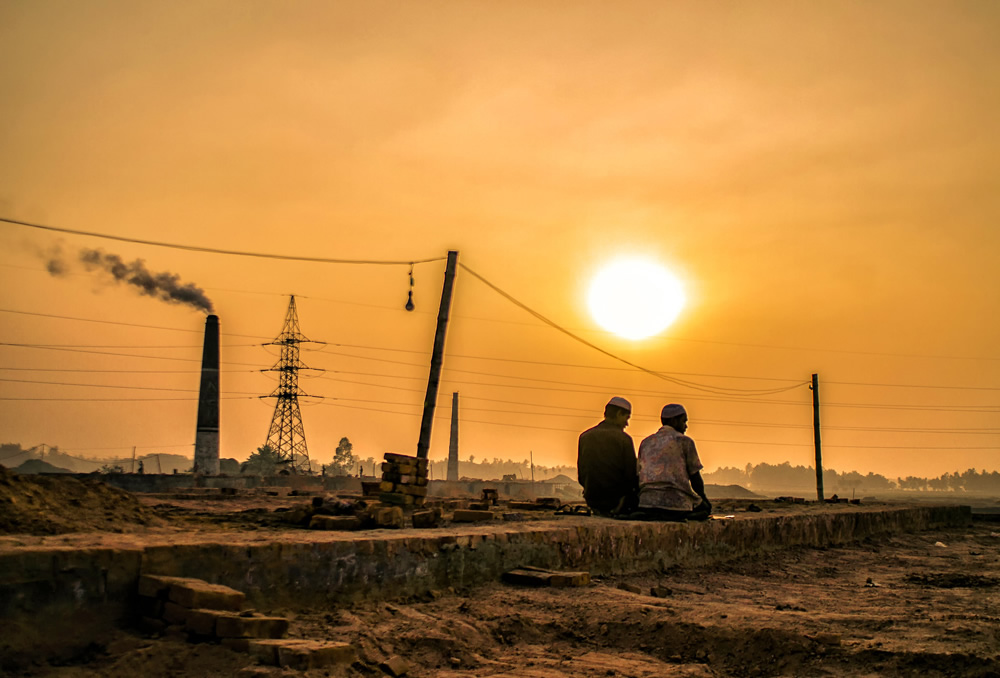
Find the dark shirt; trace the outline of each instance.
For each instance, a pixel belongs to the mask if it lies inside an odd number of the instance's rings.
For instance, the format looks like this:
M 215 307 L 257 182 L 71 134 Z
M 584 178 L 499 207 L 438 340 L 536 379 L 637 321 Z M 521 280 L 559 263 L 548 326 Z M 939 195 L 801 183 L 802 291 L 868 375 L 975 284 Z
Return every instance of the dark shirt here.
M 582 433 L 579 438 L 577 463 L 578 479 L 584 490 L 584 497 L 588 506 L 598 511 L 606 512 L 615 509 L 623 497 L 627 497 L 626 505 L 638 495 L 638 484 L 635 448 L 631 437 L 622 430 L 603 420 L 596 426 Z

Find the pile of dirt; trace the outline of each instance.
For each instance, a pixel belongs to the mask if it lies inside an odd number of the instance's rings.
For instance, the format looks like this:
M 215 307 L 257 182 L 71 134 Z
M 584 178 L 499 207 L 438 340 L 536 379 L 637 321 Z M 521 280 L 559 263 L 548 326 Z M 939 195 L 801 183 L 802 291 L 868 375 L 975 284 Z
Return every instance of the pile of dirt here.
M 19 474 L 30 474 L 53 473 L 71 474 L 75 472 L 68 469 L 56 466 L 40 459 L 29 459 L 13 470 Z
M 108 531 L 121 532 L 138 525 L 159 525 L 163 522 L 152 509 L 141 504 L 133 495 L 95 480 L 79 480 L 69 477 L 56 476 L 20 475 L 0 465 L 0 534 L 26 534 L 39 535 L 94 531 Z
M 739 485 L 718 485 L 705 483 L 706 493 L 714 502 L 717 499 L 756 499 L 763 498 L 763 495 L 757 494 Z

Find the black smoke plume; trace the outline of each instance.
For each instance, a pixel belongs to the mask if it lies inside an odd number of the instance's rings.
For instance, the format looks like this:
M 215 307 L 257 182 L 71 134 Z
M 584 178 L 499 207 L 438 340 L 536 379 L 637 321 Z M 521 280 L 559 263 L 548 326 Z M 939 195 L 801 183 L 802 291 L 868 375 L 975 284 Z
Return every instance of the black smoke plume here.
M 98 249 L 83 249 L 78 256 L 88 271 L 100 270 L 111 275 L 116 282 L 128 284 L 138 289 L 139 293 L 171 303 L 187 305 L 208 313 L 213 313 L 213 305 L 202 289 L 191 283 L 182 284 L 178 275 L 167 272 L 154 273 L 148 270 L 143 260 L 137 259 L 130 263 L 126 263 L 117 255 L 104 252 Z M 49 271 L 54 274 L 65 271 L 65 267 L 62 262 L 52 259 L 48 265 Z

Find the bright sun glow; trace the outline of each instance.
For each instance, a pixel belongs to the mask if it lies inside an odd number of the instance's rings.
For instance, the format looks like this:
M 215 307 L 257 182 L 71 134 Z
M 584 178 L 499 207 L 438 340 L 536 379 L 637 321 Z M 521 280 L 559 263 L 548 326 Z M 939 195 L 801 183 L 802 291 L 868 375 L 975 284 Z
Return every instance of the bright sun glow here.
M 681 282 L 662 266 L 652 261 L 643 259 L 619 259 L 605 266 L 592 280 L 588 295 L 588 304 L 592 317 L 601 327 L 622 337 L 633 340 L 643 339 L 658 334 L 672 324 L 684 306 L 685 298 Z

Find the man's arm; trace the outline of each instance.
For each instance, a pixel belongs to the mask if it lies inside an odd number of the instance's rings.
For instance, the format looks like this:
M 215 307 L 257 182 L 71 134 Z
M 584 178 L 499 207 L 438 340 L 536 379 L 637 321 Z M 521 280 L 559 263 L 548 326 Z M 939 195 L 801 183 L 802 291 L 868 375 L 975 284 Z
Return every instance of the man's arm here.
M 707 509 L 711 510 L 711 503 L 706 495 L 704 482 L 699 471 L 690 477 L 690 480 L 692 488 L 702 500 Z

